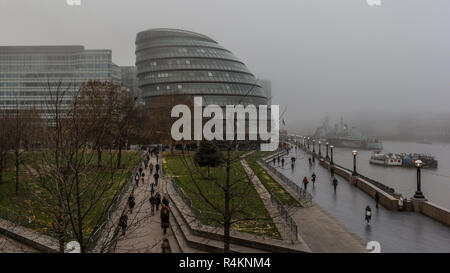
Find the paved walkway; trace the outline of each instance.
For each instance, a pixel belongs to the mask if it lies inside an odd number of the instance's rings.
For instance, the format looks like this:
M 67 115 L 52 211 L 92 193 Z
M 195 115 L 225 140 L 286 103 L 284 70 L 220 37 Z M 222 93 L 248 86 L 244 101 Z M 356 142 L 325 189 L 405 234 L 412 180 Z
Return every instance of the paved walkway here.
M 291 215 L 297 224 L 299 233 L 301 237 L 306 243 L 313 253 L 355 253 L 367 252 L 364 241 L 348 229 L 332 216 L 320 207 L 317 203 L 313 201 L 313 206 L 306 208 L 298 207 L 293 210 L 291 208 Z M 295 192 L 271 172 L 265 166 L 261 165 L 271 176 L 293 196 L 295 196 Z
M 290 169 L 290 164 L 286 164 L 284 169 L 278 166 L 280 171 L 298 184 L 305 175 L 310 179 L 312 172 L 316 172 L 317 178 L 314 188 L 310 182 L 308 190 L 312 195 L 314 201 L 330 214 L 341 222 L 347 228 L 362 238 L 365 242 L 372 241 L 378 241 L 381 245 L 381 252 L 450 252 L 450 228 L 419 213 L 390 211 L 381 206 L 375 210 L 375 201 L 369 196 L 340 177 L 336 176 L 339 181 L 336 194 L 333 189 L 329 171 L 318 164 L 317 158 L 314 165 L 310 168 L 307 160 L 310 155 L 306 155 L 301 149 L 292 149 L 290 154 L 285 157 L 288 162 L 293 155 L 297 158 L 294 169 Z M 367 205 L 372 207 L 373 214 L 371 224 L 367 225 L 364 220 L 364 212 Z M 305 230 L 300 222 L 300 231 Z
M 155 211 L 155 215 L 151 215 L 151 207 L 149 202 L 150 194 L 150 183 L 154 181 L 153 175 L 151 175 L 148 167 L 145 171 L 145 182 L 134 189 L 134 194 L 136 205 L 132 214 L 128 213 L 128 222 L 132 224 L 128 229 L 125 236 L 120 236 L 118 240 L 115 252 L 120 253 L 161 253 L 161 246 L 163 238 L 168 238 L 171 246 L 172 253 L 177 253 L 181 252 L 180 248 L 173 234 L 171 228 L 167 229 L 167 234 L 163 235 L 160 218 L 160 211 Z M 166 183 L 161 176 L 158 182 L 158 187 L 155 188 L 155 194 L 159 191 L 162 197 L 167 193 Z M 156 158 L 152 156 L 151 161 L 156 166 Z M 171 218 L 171 226 L 174 220 Z M 155 170 L 153 170 L 154 175 Z

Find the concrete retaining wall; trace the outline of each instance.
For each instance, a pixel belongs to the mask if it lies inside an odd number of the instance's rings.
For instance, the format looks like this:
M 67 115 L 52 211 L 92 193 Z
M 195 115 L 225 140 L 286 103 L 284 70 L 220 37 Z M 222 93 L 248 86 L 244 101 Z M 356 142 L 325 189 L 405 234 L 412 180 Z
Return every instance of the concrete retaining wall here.
M 0 233 L 17 241 L 23 244 L 42 252 L 49 253 L 55 253 L 59 252 L 59 246 L 57 240 L 48 236 L 33 231 L 29 229 L 15 224 L 4 219 L 0 219 Z
M 398 210 L 398 200 L 391 195 L 379 188 L 365 180 L 359 177 L 358 178 L 358 182 L 356 186 L 363 191 L 369 195 L 374 199 L 377 191 L 380 197 L 379 204 L 390 210 Z M 352 173 L 344 169 L 337 166 L 333 166 L 335 174 L 342 177 L 351 183 L 353 182 L 353 178 Z M 320 165 L 325 168 L 329 168 L 329 163 L 321 159 Z
M 450 226 L 450 210 L 439 206 L 430 202 L 426 201 L 420 203 L 419 208 L 421 213 L 429 217 L 449 226 Z

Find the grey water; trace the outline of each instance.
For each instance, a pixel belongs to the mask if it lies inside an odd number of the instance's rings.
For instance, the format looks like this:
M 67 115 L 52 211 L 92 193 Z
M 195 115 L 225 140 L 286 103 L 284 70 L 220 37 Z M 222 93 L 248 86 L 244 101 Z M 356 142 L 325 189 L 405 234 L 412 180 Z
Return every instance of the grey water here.
M 443 143 L 421 144 L 413 142 L 387 141 L 383 141 L 383 153 L 427 153 L 433 155 L 438 161 L 438 169 L 422 169 L 422 191 L 427 199 L 431 202 L 445 208 L 450 209 L 450 143 Z M 394 188 L 396 192 L 408 198 L 413 196 L 416 190 L 417 173 L 415 168 L 390 167 L 386 167 L 370 164 L 369 160 L 374 151 L 360 150 L 357 155 L 357 172 L 376 180 L 390 187 Z M 338 164 L 350 169 L 353 169 L 353 162 L 352 149 L 340 148 L 334 148 L 334 161 Z M 322 154 L 326 153 L 326 148 L 322 146 Z

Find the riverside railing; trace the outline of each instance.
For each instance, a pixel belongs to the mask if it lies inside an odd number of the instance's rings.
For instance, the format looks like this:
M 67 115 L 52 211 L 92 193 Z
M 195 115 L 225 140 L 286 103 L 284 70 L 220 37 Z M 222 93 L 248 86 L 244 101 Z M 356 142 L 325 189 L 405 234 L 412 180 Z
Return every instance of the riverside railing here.
M 302 207 L 311 207 L 312 205 L 312 195 L 306 191 L 301 187 L 297 184 L 287 177 L 276 168 L 265 161 L 261 159 L 257 160 L 266 167 L 274 174 L 278 177 L 297 194 L 297 199 L 300 203 Z
M 273 192 L 270 192 L 272 205 L 276 206 L 283 220 L 285 221 L 287 228 L 284 233 L 288 235 L 288 236 L 291 241 L 297 241 L 298 239 L 298 229 L 297 225 L 295 221 L 291 216 L 288 211 L 280 200 L 275 196 Z

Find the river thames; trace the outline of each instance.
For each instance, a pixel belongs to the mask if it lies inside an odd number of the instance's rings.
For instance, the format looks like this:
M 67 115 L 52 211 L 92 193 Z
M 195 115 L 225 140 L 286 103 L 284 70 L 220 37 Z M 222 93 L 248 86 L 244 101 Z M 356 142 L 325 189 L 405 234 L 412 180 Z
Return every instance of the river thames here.
M 445 208 L 450 209 L 450 143 L 421 144 L 413 142 L 383 141 L 383 153 L 425 153 L 433 155 L 438 161 L 438 169 L 422 169 L 422 192 L 429 201 Z M 357 171 L 362 174 L 368 177 L 376 180 L 390 187 L 394 188 L 396 192 L 401 194 L 405 197 L 409 198 L 413 196 L 416 190 L 416 168 L 386 167 L 370 164 L 369 160 L 374 151 L 359 150 L 357 157 Z M 352 149 L 340 148 L 334 148 L 334 161 L 338 164 L 343 166 L 349 169 L 353 169 L 353 162 Z M 325 154 L 326 148 L 322 146 L 322 153 Z

